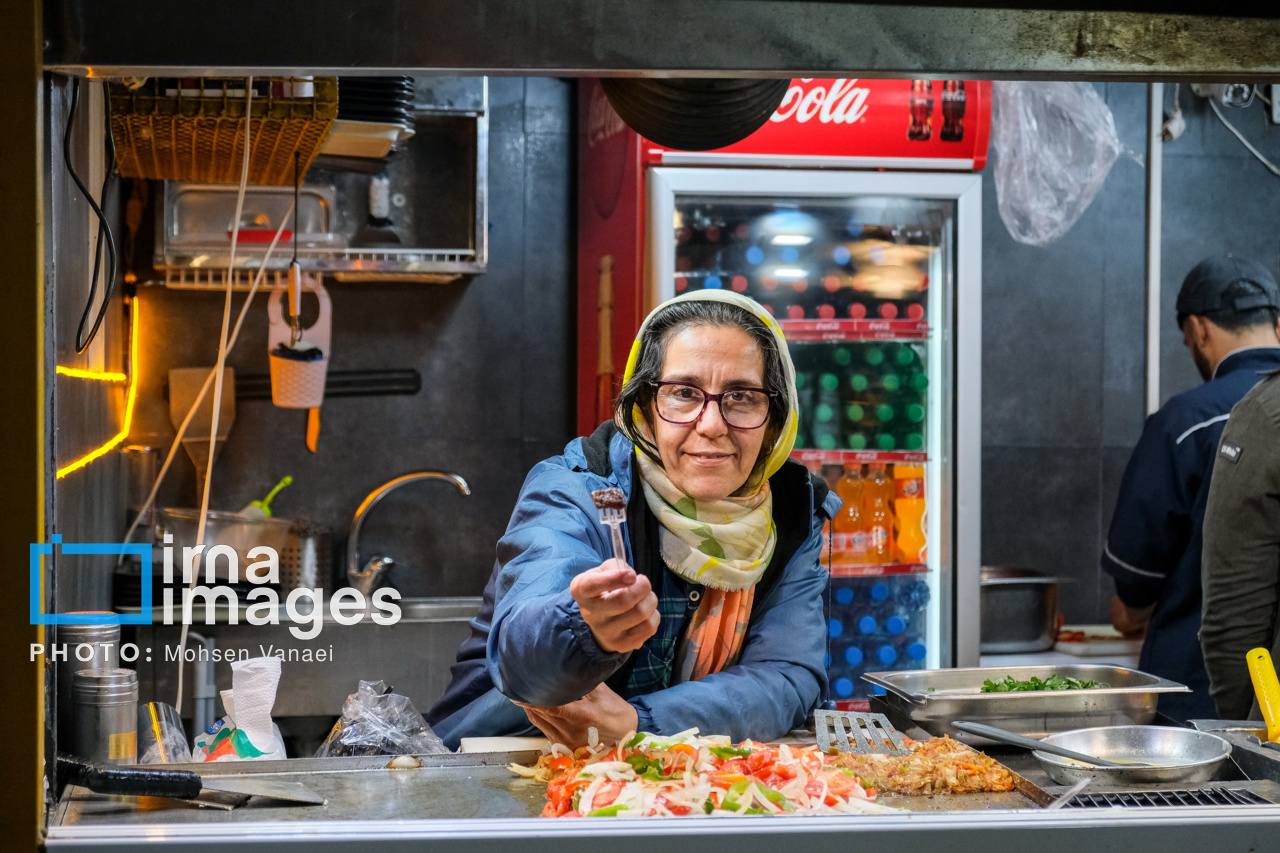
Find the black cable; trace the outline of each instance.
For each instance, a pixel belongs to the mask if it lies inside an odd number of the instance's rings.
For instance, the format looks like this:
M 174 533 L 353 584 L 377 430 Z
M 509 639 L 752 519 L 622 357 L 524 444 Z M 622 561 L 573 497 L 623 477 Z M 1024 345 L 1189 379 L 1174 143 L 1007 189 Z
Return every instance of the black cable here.
M 89 295 L 76 334 L 76 353 L 83 353 L 94 339 L 105 316 L 113 290 L 118 269 L 116 245 L 110 226 L 101 208 L 79 177 L 72 164 L 70 153 L 70 143 L 79 96 L 80 78 L 73 78 L 70 104 L 63 141 L 64 163 L 73 181 L 88 202 L 99 223 Z M 101 251 L 105 240 L 108 252 L 110 271 L 105 284 L 102 304 L 86 339 L 84 332 L 95 299 L 101 262 Z M 105 143 L 108 160 L 100 196 L 105 201 L 116 164 L 116 152 L 112 136 L 108 130 Z M 104 82 L 105 109 L 108 117 L 110 113 L 109 92 Z

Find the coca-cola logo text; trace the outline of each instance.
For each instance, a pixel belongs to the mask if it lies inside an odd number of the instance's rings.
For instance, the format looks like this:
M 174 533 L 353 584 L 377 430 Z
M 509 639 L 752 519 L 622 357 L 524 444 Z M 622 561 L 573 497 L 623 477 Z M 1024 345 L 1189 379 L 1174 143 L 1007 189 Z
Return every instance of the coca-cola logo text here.
M 857 79 L 839 79 L 831 81 L 829 88 L 819 85 L 806 90 L 802 84 L 811 83 L 813 78 L 802 78 L 794 83 L 788 90 L 777 110 L 770 118 L 770 122 L 782 122 L 792 118 L 799 123 L 805 123 L 816 116 L 821 123 L 853 124 L 863 117 L 867 110 L 866 102 L 871 90 L 856 85 Z

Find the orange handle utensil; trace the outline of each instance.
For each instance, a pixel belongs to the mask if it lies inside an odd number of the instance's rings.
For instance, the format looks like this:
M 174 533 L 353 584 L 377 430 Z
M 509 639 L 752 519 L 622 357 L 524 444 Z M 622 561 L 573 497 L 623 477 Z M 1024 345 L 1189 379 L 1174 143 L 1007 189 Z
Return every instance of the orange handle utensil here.
M 1268 740 L 1274 742 L 1280 741 L 1280 683 L 1269 652 L 1266 648 L 1256 648 L 1247 652 L 1246 659 L 1259 707 L 1266 723 Z

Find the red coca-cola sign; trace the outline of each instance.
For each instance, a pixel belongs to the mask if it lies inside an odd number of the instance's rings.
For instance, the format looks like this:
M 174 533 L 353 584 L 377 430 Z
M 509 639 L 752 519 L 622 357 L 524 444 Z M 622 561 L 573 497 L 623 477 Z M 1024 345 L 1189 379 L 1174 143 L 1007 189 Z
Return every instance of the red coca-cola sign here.
M 709 152 L 681 152 L 646 143 L 647 161 L 668 164 L 721 162 L 725 165 L 798 166 L 837 168 L 914 168 L 981 169 L 986 163 L 990 121 L 990 83 L 986 81 L 822 79 L 794 79 L 777 110 L 761 128 L 739 143 Z

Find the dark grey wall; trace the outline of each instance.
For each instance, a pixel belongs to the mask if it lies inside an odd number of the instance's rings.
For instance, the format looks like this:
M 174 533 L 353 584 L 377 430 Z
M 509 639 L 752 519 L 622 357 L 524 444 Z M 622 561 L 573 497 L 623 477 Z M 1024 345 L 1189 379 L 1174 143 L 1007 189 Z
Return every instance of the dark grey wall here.
M 449 285 L 325 282 L 333 300 L 332 370 L 413 367 L 422 373 L 423 390 L 415 396 L 332 398 L 325 401 L 317 454 L 304 448 L 306 412 L 275 408 L 269 401 L 238 401 L 235 423 L 214 469 L 211 507 L 235 510 L 262 494 L 285 473 L 296 479 L 274 504 L 281 516 L 309 514 L 344 541 L 354 510 L 366 494 L 395 475 L 433 468 L 460 474 L 472 485 L 472 496 L 464 498 L 446 483 L 413 483 L 389 495 L 371 515 L 362 534 L 362 553 L 396 557 L 395 583 L 405 595 L 475 595 L 481 592 L 522 480 L 534 462 L 559 452 L 572 432 L 573 294 L 576 221 L 573 206 L 573 84 L 553 79 L 494 78 L 490 80 L 489 265 L 487 274 Z M 141 289 L 147 335 L 137 434 L 149 431 L 163 448 L 174 436 L 162 390 L 169 368 L 214 364 L 223 295 L 149 287 Z M 259 296 L 228 363 L 239 372 L 266 373 L 266 300 Z M 161 493 L 161 505 L 197 506 L 194 468 L 184 453 Z
M 984 564 L 1022 565 L 1076 580 L 1062 588 L 1061 608 L 1069 622 L 1106 622 L 1113 585 L 1098 564 L 1121 475 L 1143 424 L 1144 216 L 1144 170 L 1131 159 L 1121 157 L 1089 209 L 1061 241 L 1043 249 L 1015 243 L 997 212 L 993 168 L 984 173 L 983 276 L 983 470 L 982 557 Z M 1280 184 L 1215 118 L 1204 102 L 1183 85 L 1180 96 L 1188 128 L 1183 137 L 1164 145 L 1162 283 L 1161 397 L 1162 401 L 1201 382 L 1177 330 L 1173 304 L 1183 276 L 1203 256 L 1228 251 L 1254 258 L 1276 270 L 1279 246 Z M 1120 141 L 1140 153 L 1145 147 L 1146 86 L 1142 84 L 1095 84 L 1113 112 Z M 1229 110 L 1226 117 L 1271 158 L 1280 157 L 1280 130 L 1266 123 L 1260 103 L 1246 110 Z M 1173 108 L 1172 85 L 1165 85 L 1167 109 Z
M 116 294 L 96 338 L 84 354 L 76 354 L 76 331 L 88 298 L 93 258 L 89 240 L 98 227 L 82 194 L 77 190 L 63 164 L 63 140 L 71 90 L 68 79 L 51 74 L 47 90 L 46 159 L 50 165 L 45 178 L 45 330 L 49 365 L 127 373 L 128 310 Z M 56 471 L 105 443 L 118 433 L 124 418 L 125 384 L 56 375 L 47 386 L 51 465 Z M 55 481 L 52 492 L 50 533 L 60 533 L 66 542 L 118 542 L 124 522 L 123 462 L 120 453 L 111 452 Z M 53 578 L 58 612 L 110 609 L 113 557 L 101 555 L 58 555 Z M 71 141 L 72 164 L 98 200 L 102 188 L 89 179 L 90 148 L 101 150 L 103 126 L 100 112 L 95 123 L 90 105 L 90 84 L 82 84 Z M 99 287 L 93 310 L 96 315 L 103 294 Z M 109 217 L 113 211 L 114 192 L 106 205 Z

